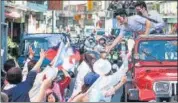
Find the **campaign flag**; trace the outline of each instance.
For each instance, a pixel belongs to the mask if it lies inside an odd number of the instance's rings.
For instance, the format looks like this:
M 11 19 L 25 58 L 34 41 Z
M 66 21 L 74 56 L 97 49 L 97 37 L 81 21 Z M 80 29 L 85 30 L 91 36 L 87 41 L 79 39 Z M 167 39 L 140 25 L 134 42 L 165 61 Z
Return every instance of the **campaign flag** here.
M 68 47 L 66 43 L 66 45 L 62 42 L 61 42 L 58 49 L 54 62 L 53 67 L 58 67 L 62 65 L 63 63 L 64 58 L 67 56 L 67 49 Z
M 51 48 L 46 51 L 47 54 L 46 59 L 48 59 L 48 60 L 52 61 L 56 55 L 58 51 L 58 49 L 60 45 L 60 42 L 58 45 Z

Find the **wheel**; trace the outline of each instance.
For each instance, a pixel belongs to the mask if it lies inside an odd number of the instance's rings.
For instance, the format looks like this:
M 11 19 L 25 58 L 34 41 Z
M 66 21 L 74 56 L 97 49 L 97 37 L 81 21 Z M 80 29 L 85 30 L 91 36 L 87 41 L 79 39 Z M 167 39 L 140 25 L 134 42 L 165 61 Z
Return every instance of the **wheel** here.
M 127 82 L 123 87 L 123 93 L 121 98 L 121 102 L 140 102 L 138 101 L 133 100 L 135 101 L 132 100 L 129 100 L 128 96 L 129 98 L 128 94 L 128 90 L 132 88 L 133 88 L 132 83 L 131 82 Z

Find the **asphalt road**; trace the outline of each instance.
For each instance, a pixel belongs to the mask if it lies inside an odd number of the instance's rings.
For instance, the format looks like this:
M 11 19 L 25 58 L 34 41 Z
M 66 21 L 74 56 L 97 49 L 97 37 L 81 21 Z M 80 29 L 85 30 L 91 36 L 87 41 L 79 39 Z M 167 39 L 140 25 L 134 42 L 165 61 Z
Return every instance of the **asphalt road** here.
M 123 93 L 123 87 L 122 87 L 118 90 L 117 91 L 115 95 L 114 95 L 111 101 L 112 102 L 121 102 L 121 97 Z

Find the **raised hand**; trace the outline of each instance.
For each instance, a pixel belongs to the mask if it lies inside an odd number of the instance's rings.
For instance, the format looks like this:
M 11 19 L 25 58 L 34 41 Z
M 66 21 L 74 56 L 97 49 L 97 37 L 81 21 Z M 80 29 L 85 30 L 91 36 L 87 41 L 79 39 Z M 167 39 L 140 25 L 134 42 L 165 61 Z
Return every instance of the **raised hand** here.
M 44 59 L 45 58 L 47 54 L 46 53 L 43 49 L 41 49 L 40 56 L 41 59 Z
M 33 58 L 35 53 L 32 48 L 33 47 L 29 46 L 29 58 L 33 59 L 31 58 Z
M 124 83 L 127 81 L 127 76 L 123 76 L 125 77 L 122 77 L 121 82 Z
M 107 46 L 106 45 L 105 50 L 108 54 L 111 50 L 112 49 L 111 46 Z
M 107 97 L 111 96 L 115 94 L 115 88 L 114 87 L 110 89 L 105 93 L 105 96 Z

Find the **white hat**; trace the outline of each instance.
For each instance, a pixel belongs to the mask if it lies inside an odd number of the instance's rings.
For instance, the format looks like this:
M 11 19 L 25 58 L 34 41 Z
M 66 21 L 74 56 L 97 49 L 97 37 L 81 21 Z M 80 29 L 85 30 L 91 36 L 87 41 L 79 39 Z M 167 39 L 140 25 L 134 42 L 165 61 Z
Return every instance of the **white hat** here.
M 97 60 L 94 64 L 93 67 L 94 72 L 95 72 L 100 75 L 104 75 L 108 74 L 111 70 L 111 64 L 108 60 L 102 59 Z

